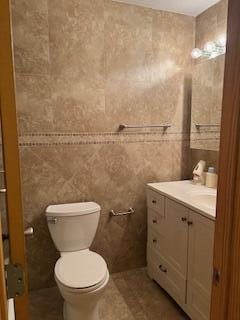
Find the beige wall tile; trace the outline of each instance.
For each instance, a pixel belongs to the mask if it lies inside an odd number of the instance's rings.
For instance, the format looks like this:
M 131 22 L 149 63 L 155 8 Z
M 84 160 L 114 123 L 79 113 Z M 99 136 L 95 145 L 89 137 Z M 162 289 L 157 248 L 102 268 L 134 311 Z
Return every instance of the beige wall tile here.
M 152 11 L 136 6 L 128 6 L 110 1 L 105 1 L 105 13 L 104 17 L 105 25 L 105 67 L 107 79 L 114 80 L 147 81 L 151 80 L 152 36 Z
M 23 0 L 17 1 L 13 0 L 12 3 L 13 35 L 15 66 L 15 70 L 20 73 L 28 73 L 45 74 L 49 72 L 49 46 L 48 25 L 47 4 L 47 0 L 31 1 Z
M 107 127 L 106 127 L 105 131 L 116 131 L 120 123 L 139 124 L 144 124 L 158 123 L 159 107 L 159 103 L 157 109 L 157 114 L 156 111 L 156 106 L 157 102 L 155 97 L 150 96 L 152 92 L 151 83 L 140 81 L 121 80 L 119 81 L 108 81 L 106 84 L 106 122 Z M 150 97 L 153 102 L 155 99 L 155 106 L 149 102 Z M 155 114 L 154 122 L 151 121 L 153 117 L 152 112 L 156 113 Z M 164 122 L 161 118 L 160 123 Z
M 105 107 L 105 94 L 104 89 L 91 87 L 90 85 L 80 79 L 72 81 L 73 80 L 62 76 L 55 75 L 51 77 L 52 85 L 51 95 L 53 108 L 53 128 L 55 132 L 91 132 L 108 131 L 106 120 Z
M 153 11 L 153 55 L 154 63 L 162 67 L 162 71 L 157 69 L 156 75 L 158 79 L 159 73 L 164 79 L 164 76 L 169 77 L 169 75 L 174 74 L 182 70 L 187 71 L 186 68 L 192 66 L 192 61 L 189 57 L 189 52 L 191 52 L 192 47 L 194 43 L 194 29 L 195 19 L 191 17 L 173 13 L 161 11 Z
M 194 18 L 172 13 L 157 12 L 150 9 L 107 1 L 80 1 L 72 0 L 50 1 L 48 4 L 42 0 L 38 4 L 35 0 L 30 4 L 21 0 L 21 9 L 18 3 L 13 5 L 14 18 L 13 23 L 15 34 L 14 38 L 16 61 L 16 71 L 23 73 L 29 73 L 33 76 L 40 73 L 50 73 L 51 107 L 53 114 L 53 131 L 67 132 L 72 131 L 83 132 L 116 131 L 120 122 L 135 123 L 165 123 L 174 121 L 174 130 L 182 131 L 184 110 L 188 109 L 189 81 L 189 75 L 191 64 L 190 53 L 194 40 Z M 24 107 L 21 102 L 19 108 L 26 111 L 20 113 L 20 131 L 28 133 L 30 129 L 34 132 L 49 131 L 49 127 L 34 114 L 35 109 Z M 23 7 L 26 9 L 30 18 L 25 23 Z M 35 119 L 34 125 L 31 125 L 30 118 Z M 43 94 L 42 106 L 46 106 Z M 25 100 L 29 97 L 25 93 Z
M 16 97 L 17 107 L 18 125 L 18 129 L 20 134 L 22 133 L 38 131 L 43 131 L 48 132 L 53 130 L 53 111 L 51 99 L 51 84 L 49 75 L 42 75 L 26 74 L 16 73 Z
M 77 82 L 82 82 L 95 88 L 104 88 L 103 75 L 104 33 L 104 21 L 103 17 L 104 13 L 103 1 L 99 0 L 82 1 L 70 0 L 72 1 L 62 0 L 60 1 L 49 1 L 49 28 L 50 46 L 51 72 L 54 76 L 58 75 L 64 77 L 69 84 L 69 88 Z

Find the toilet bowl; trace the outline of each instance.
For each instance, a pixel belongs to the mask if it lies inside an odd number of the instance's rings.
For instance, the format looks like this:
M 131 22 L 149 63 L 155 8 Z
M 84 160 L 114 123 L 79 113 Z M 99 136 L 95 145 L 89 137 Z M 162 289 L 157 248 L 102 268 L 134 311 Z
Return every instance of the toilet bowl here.
M 59 289 L 65 302 L 64 305 L 64 318 L 72 320 L 99 320 L 98 302 L 102 295 L 109 279 L 109 273 L 104 259 L 99 255 L 89 250 L 82 250 L 84 251 L 75 252 L 64 255 L 58 260 L 55 266 L 55 279 Z
M 49 206 L 46 211 L 47 220 L 49 229 L 54 242 L 57 248 L 60 252 L 61 256 L 56 263 L 54 271 L 55 280 L 62 296 L 64 300 L 64 320 L 99 320 L 99 301 L 109 280 L 109 272 L 105 261 L 98 253 L 88 250 L 94 238 L 96 232 L 100 214 L 100 206 L 92 202 L 88 203 L 78 203 Z

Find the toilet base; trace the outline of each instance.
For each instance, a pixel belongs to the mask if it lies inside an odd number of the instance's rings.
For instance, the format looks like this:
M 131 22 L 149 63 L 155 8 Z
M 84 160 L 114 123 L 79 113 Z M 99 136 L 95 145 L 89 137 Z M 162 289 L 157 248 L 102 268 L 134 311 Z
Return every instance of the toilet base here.
M 92 304 L 90 308 L 89 308 L 81 306 L 81 308 L 76 306 L 77 305 L 72 305 L 68 303 L 65 300 L 64 305 L 64 311 L 63 309 L 64 320 L 99 320 L 99 311 L 98 302 L 94 307 Z
M 94 290 L 89 292 L 83 293 L 79 292 L 79 290 L 70 290 L 62 285 L 58 280 L 57 283 L 59 289 L 64 300 L 64 308 L 63 312 L 64 320 L 99 320 L 99 312 L 100 300 L 108 283 L 109 279 L 109 273 L 107 272 L 106 278 L 104 282 L 101 286 Z

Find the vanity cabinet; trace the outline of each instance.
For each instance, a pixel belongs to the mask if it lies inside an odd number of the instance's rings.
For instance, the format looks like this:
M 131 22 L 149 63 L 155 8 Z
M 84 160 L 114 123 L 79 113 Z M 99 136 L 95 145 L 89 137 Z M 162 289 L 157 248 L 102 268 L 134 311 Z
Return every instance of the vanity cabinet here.
M 210 312 L 211 291 L 212 277 L 213 243 L 214 239 L 214 222 L 198 213 L 191 210 L 185 206 L 156 192 L 149 188 L 147 191 L 148 215 L 148 235 L 147 252 L 148 272 L 150 277 L 160 284 L 175 300 L 191 318 L 193 320 L 208 320 Z

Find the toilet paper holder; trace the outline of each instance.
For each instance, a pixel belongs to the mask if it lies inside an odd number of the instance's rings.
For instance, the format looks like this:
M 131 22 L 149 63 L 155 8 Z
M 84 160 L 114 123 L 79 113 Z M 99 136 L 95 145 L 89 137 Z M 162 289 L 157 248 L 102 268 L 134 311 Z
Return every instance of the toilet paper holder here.
M 135 213 L 135 209 L 131 207 L 125 211 L 121 212 L 116 212 L 113 210 L 110 211 L 110 216 L 119 216 L 130 215 L 134 213 Z

